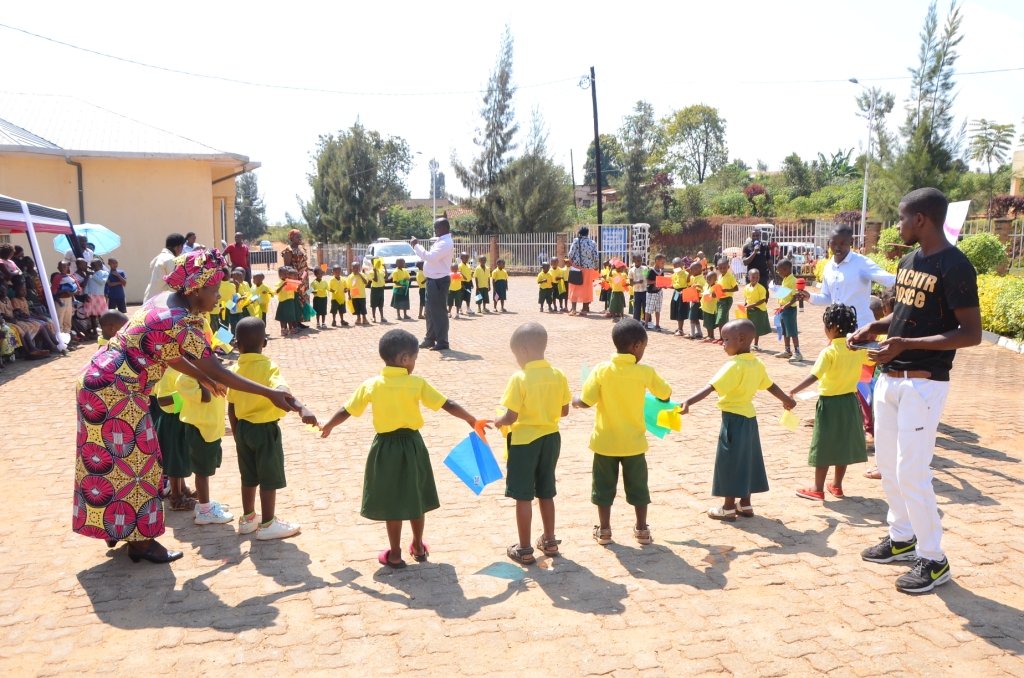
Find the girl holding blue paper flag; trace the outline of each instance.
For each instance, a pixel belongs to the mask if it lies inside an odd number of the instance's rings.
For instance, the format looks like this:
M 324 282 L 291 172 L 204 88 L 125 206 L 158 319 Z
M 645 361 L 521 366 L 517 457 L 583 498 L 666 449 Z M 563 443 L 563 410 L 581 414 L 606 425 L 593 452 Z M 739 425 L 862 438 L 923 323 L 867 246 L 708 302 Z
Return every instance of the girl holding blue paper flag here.
M 815 467 L 815 486 L 796 490 L 797 496 L 822 502 L 825 490 L 837 498 L 844 497 L 842 482 L 849 464 L 867 462 L 867 456 L 862 415 L 856 393 L 863 366 L 868 360 L 867 352 L 848 348 L 846 337 L 857 329 L 858 324 L 856 308 L 841 304 L 833 304 L 826 308 L 823 318 L 825 333 L 831 343 L 819 356 L 809 375 L 789 392 L 792 396 L 817 382 L 819 394 L 808 464 Z M 835 466 L 833 483 L 825 483 L 829 466 Z
M 361 416 L 371 402 L 375 434 L 366 462 L 360 515 L 370 520 L 385 521 L 390 546 L 378 555 L 378 563 L 398 569 L 407 566 L 401 555 L 402 521 L 409 521 L 413 537 L 407 551 L 418 562 L 426 561 L 430 546 L 423 541 L 425 513 L 440 507 L 428 451 L 419 432 L 424 423 L 419 407 L 420 403 L 435 411 L 441 409 L 473 426 L 486 427 L 459 405 L 445 397 L 421 377 L 413 376 L 419 349 L 417 337 L 403 330 L 393 329 L 383 335 L 379 343 L 379 354 L 386 365 L 380 375 L 364 382 L 322 429 L 321 437 L 327 438 L 335 427 L 347 421 L 350 416 Z

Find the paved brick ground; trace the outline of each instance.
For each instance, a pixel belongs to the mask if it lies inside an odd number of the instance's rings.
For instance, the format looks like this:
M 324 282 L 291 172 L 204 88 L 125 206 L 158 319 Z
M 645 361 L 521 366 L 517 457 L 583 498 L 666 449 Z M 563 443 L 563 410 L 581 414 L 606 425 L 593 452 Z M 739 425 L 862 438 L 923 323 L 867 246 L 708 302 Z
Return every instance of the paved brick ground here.
M 284 542 L 260 543 L 236 535 L 232 525 L 198 528 L 182 513 L 169 513 L 165 545 L 185 550 L 185 558 L 169 566 L 133 565 L 122 551 L 70 533 L 74 437 L 73 380 L 92 348 L 77 349 L 70 357 L 0 372 L 0 408 L 4 421 L 0 468 L 4 515 L 0 535 L 0 675 L 80 674 L 204 676 L 343 675 L 610 675 L 622 678 L 707 674 L 751 676 L 814 675 L 1024 675 L 1024 613 L 1021 466 L 1024 359 L 988 345 L 960 354 L 933 464 L 954 579 L 933 595 L 913 598 L 894 591 L 893 581 L 906 567 L 865 564 L 856 554 L 884 534 L 885 504 L 879 484 L 852 471 L 846 486 L 849 498 L 816 503 L 795 498 L 793 490 L 807 483 L 808 426 L 791 433 L 776 424 L 781 410 L 769 395 L 756 398 L 772 491 L 754 498 L 758 517 L 726 525 L 706 519 L 718 418 L 712 399 L 698 406 L 682 432 L 651 442 L 652 523 L 657 543 L 641 548 L 630 538 L 631 511 L 621 498 L 613 512 L 614 545 L 598 547 L 589 536 L 597 515 L 589 500 L 591 412 L 573 411 L 564 423 L 557 506 L 563 556 L 526 569 L 507 561 L 503 549 L 516 539 L 512 505 L 497 482 L 476 498 L 440 462 L 468 429 L 445 414 L 427 414 L 424 436 L 431 451 L 443 506 L 426 520 L 432 560 L 395 573 L 374 559 L 387 542 L 383 528 L 358 516 L 363 464 L 372 434 L 369 416 L 349 422 L 327 441 L 316 440 L 293 415 L 283 423 L 289 486 L 279 494 L 279 515 L 303 523 L 303 533 Z M 526 320 L 543 319 L 551 334 L 550 361 L 564 369 L 577 393 L 582 360 L 592 365 L 612 354 L 609 321 L 537 314 L 531 282 L 513 278 L 512 314 L 455 321 L 450 355 L 423 354 L 416 370 L 479 415 L 490 415 L 515 364 L 506 346 L 511 330 Z M 268 349 L 300 396 L 325 419 L 361 381 L 380 370 L 375 344 L 384 327 L 315 331 L 302 339 L 273 339 Z M 722 349 L 654 334 L 646 358 L 684 396 L 700 388 L 725 359 Z M 225 465 L 213 480 L 214 497 L 239 507 L 238 480 L 231 442 L 225 442 Z M 824 346 L 814 308 L 799 316 L 809 357 Z M 770 375 L 787 388 L 808 369 L 765 357 Z M 798 414 L 811 416 L 811 403 L 801 403 Z M 423 323 L 399 325 L 421 334 Z

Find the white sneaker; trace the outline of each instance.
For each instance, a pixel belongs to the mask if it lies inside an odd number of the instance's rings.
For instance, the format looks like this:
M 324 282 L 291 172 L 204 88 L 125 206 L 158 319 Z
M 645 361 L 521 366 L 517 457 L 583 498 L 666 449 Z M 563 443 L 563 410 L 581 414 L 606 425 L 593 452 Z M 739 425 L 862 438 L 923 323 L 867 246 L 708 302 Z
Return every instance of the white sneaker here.
M 217 504 L 212 504 L 208 510 L 198 512 L 195 516 L 194 523 L 198 525 L 211 524 L 223 524 L 233 522 L 234 516 L 229 512 L 225 511 L 223 507 Z
M 229 505 L 221 503 L 214 500 L 210 501 L 211 506 L 226 510 L 229 509 Z M 194 510 L 194 515 L 198 515 L 200 511 L 200 504 L 197 500 Z
M 266 540 L 286 538 L 300 532 L 301 526 L 297 524 L 291 524 L 275 518 L 271 524 L 265 527 L 260 526 L 257 532 L 257 540 Z
M 261 520 L 260 514 L 255 514 L 247 520 L 243 515 L 239 515 L 238 524 L 239 522 L 238 533 L 241 535 L 250 534 L 258 530 Z

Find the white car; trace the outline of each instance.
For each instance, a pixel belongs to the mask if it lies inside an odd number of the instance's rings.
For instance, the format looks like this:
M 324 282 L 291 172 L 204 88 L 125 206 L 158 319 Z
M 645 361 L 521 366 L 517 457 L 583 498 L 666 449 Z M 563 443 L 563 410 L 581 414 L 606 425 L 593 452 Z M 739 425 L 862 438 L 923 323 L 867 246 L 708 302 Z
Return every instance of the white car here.
M 404 241 L 392 241 L 385 239 L 380 239 L 368 246 L 363 259 L 363 270 L 368 271 L 372 269 L 372 260 L 376 258 L 382 258 L 386 272 L 386 280 L 390 282 L 391 275 L 396 268 L 396 263 L 399 258 L 405 259 L 405 267 L 415 279 L 416 265 L 420 260 L 415 251 L 409 243 Z
M 260 251 L 269 251 L 273 250 L 272 243 L 268 240 L 262 240 L 259 244 Z

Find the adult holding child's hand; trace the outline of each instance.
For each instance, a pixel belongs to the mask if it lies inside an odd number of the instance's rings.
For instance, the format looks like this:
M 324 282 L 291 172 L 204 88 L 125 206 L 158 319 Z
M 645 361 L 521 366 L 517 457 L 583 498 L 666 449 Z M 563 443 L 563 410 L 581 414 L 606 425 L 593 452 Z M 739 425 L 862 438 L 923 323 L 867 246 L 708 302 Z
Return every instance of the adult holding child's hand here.
M 173 270 L 163 279 L 172 290 L 151 298 L 90 362 L 77 381 L 78 426 L 73 517 L 73 529 L 77 534 L 105 540 L 112 549 L 120 539 L 129 542 L 128 555 L 134 561 L 169 562 L 182 558 L 182 552 L 168 550 L 154 540 L 164 533 L 163 505 L 159 495 L 163 473 L 163 461 L 150 411 L 150 394 L 169 366 L 196 379 L 207 389 L 220 395 L 228 388 L 265 397 L 283 411 L 296 410 L 291 394 L 267 388 L 227 371 L 213 355 L 204 330 L 204 316 L 217 305 L 225 261 L 217 250 L 192 252 L 175 258 Z

